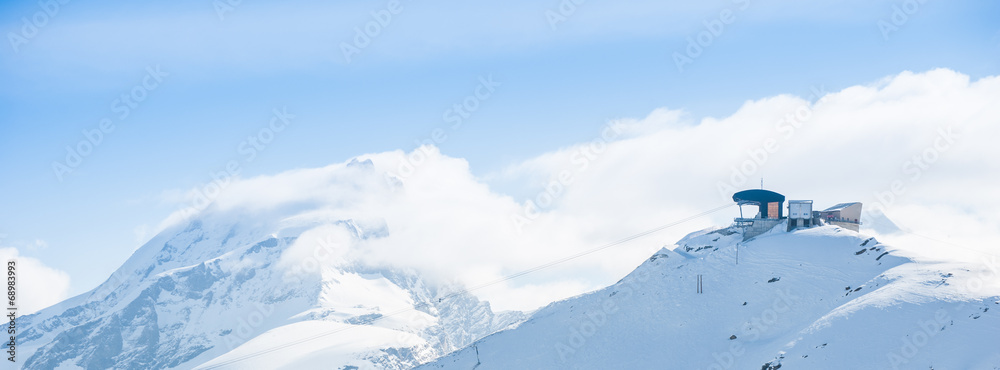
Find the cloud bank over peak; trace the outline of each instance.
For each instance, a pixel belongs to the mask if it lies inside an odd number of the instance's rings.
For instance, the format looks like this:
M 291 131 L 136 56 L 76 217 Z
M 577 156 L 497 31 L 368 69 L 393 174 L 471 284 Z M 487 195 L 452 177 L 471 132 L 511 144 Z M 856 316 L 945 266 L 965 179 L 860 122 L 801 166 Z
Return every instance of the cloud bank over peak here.
M 732 191 L 758 187 L 763 177 L 765 187 L 785 194 L 790 199 L 813 199 L 819 209 L 844 201 L 861 201 L 869 209 L 879 209 L 906 230 L 917 230 L 949 244 L 901 236 L 897 246 L 917 258 L 970 260 L 1000 254 L 997 210 L 1000 197 L 992 190 L 1000 175 L 1000 148 L 994 142 L 1000 135 L 1000 105 L 1000 78 L 990 77 L 975 81 L 956 71 L 940 69 L 920 73 L 904 72 L 876 82 L 806 98 L 783 95 L 748 101 L 730 117 L 691 119 L 681 110 L 661 108 L 640 119 L 620 119 L 594 131 L 593 140 L 548 152 L 480 178 L 473 175 L 467 160 L 444 155 L 435 147 L 361 155 L 345 163 L 233 181 L 204 213 L 208 215 L 236 214 L 295 221 L 370 220 L 387 228 L 389 235 L 352 244 L 349 258 L 414 268 L 430 276 L 475 286 L 731 202 Z M 663 245 L 669 245 L 692 230 L 714 225 L 725 226 L 739 213 L 735 207 L 667 230 L 658 234 L 474 292 L 501 309 L 529 309 L 614 282 Z M 318 228 L 309 235 L 338 232 L 331 229 Z

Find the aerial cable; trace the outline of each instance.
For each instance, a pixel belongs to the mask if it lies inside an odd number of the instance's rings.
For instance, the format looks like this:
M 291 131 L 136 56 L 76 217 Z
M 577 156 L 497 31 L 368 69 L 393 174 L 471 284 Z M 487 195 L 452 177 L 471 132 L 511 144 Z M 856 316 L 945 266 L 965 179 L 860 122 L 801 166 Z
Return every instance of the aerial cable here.
M 438 302 L 460 295 L 470 293 L 474 291 L 498 284 L 581 257 L 622 244 L 713 213 L 731 207 L 733 203 L 726 204 L 652 229 L 641 232 L 595 248 L 562 258 L 525 270 L 506 276 L 502 278 L 466 289 L 462 289 L 439 298 Z M 222 367 L 304 343 L 351 329 L 359 325 L 352 325 L 297 340 L 211 365 L 202 367 L 195 367 L 199 369 L 213 369 Z M 363 323 L 370 324 L 385 318 L 390 317 L 417 310 L 417 308 L 428 305 L 427 303 L 418 303 L 414 307 L 402 309 L 376 318 Z

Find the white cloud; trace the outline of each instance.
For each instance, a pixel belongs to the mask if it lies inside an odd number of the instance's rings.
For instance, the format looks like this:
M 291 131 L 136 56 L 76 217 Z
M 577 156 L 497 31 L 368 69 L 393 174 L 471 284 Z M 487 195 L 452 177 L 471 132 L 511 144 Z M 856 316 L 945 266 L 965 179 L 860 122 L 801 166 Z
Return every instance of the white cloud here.
M 26 315 L 57 303 L 67 298 L 70 282 L 69 275 L 62 271 L 54 269 L 43 264 L 40 260 L 29 257 L 21 256 L 17 248 L 6 247 L 0 249 L 0 260 L 6 265 L 8 261 L 14 260 L 16 264 L 17 282 L 17 302 L 19 309 L 19 315 Z
M 905 72 L 870 85 L 853 87 L 824 96 L 816 102 L 785 95 L 748 102 L 730 117 L 688 120 L 681 111 L 658 109 L 645 118 L 611 123 L 622 131 L 610 140 L 597 130 L 592 141 L 545 154 L 481 179 L 471 175 L 467 161 L 445 156 L 432 147 L 359 156 L 374 161 L 374 171 L 342 164 L 235 181 L 208 210 L 282 219 L 291 215 L 318 220 L 384 220 L 391 235 L 356 245 L 357 258 L 417 268 L 429 276 L 475 286 L 730 202 L 731 190 L 756 187 L 762 175 L 766 186 L 793 199 L 814 199 L 818 208 L 844 201 L 862 201 L 869 207 L 889 195 L 895 181 L 904 189 L 885 204 L 886 213 L 904 227 L 933 234 L 945 240 L 998 255 L 1000 195 L 992 191 L 1000 175 L 1000 148 L 993 142 L 999 135 L 1000 79 L 992 77 L 973 82 L 966 76 L 947 69 L 920 73 Z M 527 309 L 615 282 L 658 248 L 699 227 L 728 224 L 738 211 L 734 209 L 687 223 L 650 237 L 590 255 L 476 292 L 499 308 Z M 942 243 L 898 246 L 916 257 L 944 259 L 963 257 Z M 491 182 L 511 182 L 524 182 L 518 199 L 492 190 Z M 385 173 L 400 173 L 403 164 L 414 164 L 414 169 L 399 187 L 386 180 Z M 524 209 L 529 202 L 540 203 L 537 217 Z M 519 229 L 515 221 L 518 216 L 534 219 Z M 914 156 L 927 156 L 920 165 L 914 163 Z M 566 173 L 572 179 L 558 183 Z M 945 134 L 950 129 L 959 136 Z

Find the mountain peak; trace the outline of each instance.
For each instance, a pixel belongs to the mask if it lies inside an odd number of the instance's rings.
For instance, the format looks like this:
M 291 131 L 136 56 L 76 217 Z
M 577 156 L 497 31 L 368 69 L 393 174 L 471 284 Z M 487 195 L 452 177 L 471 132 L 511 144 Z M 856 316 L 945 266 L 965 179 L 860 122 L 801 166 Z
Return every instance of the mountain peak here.
M 350 330 L 367 340 L 344 347 L 338 340 L 314 341 L 291 351 L 302 356 L 359 367 L 407 368 L 459 348 L 524 319 L 520 312 L 493 313 L 489 304 L 455 288 L 423 279 L 411 269 L 372 265 L 351 257 L 353 243 L 388 235 L 384 222 L 344 220 L 302 222 L 294 219 L 272 224 L 222 221 L 208 217 L 166 230 L 137 251 L 109 280 L 93 291 L 20 319 L 27 327 L 19 349 L 26 354 L 25 368 L 53 368 L 61 366 L 132 368 L 154 368 L 208 366 L 236 363 L 268 346 L 293 343 L 310 336 Z M 251 362 L 259 366 L 284 357 L 270 357 Z M 267 366 L 279 367 L 283 360 Z
M 987 293 L 961 300 L 943 298 L 940 287 L 962 278 L 947 265 L 924 265 L 896 255 L 877 240 L 835 225 L 763 234 L 745 242 L 735 229 L 713 228 L 688 234 L 672 249 L 659 250 L 618 283 L 591 293 L 552 304 L 538 311 L 519 327 L 489 336 L 469 347 L 424 365 L 421 369 L 596 368 L 752 368 L 777 369 L 783 365 L 806 368 L 833 367 L 841 368 L 915 366 L 967 367 L 971 364 L 993 364 L 999 359 L 981 328 L 1000 326 L 1000 316 L 987 306 L 998 300 Z M 965 347 L 945 356 L 934 351 L 900 352 L 901 346 L 915 332 L 939 337 L 936 343 L 964 343 Z M 934 331 L 924 333 L 921 325 L 928 322 Z

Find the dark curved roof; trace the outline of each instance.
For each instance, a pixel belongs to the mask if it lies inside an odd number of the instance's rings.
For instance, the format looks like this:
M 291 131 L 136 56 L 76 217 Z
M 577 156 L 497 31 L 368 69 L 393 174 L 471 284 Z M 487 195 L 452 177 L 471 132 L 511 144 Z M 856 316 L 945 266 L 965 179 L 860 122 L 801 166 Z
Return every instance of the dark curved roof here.
M 733 200 L 737 202 L 755 202 L 759 203 L 780 202 L 784 202 L 786 196 L 772 191 L 760 189 L 751 189 L 738 192 L 733 195 Z

